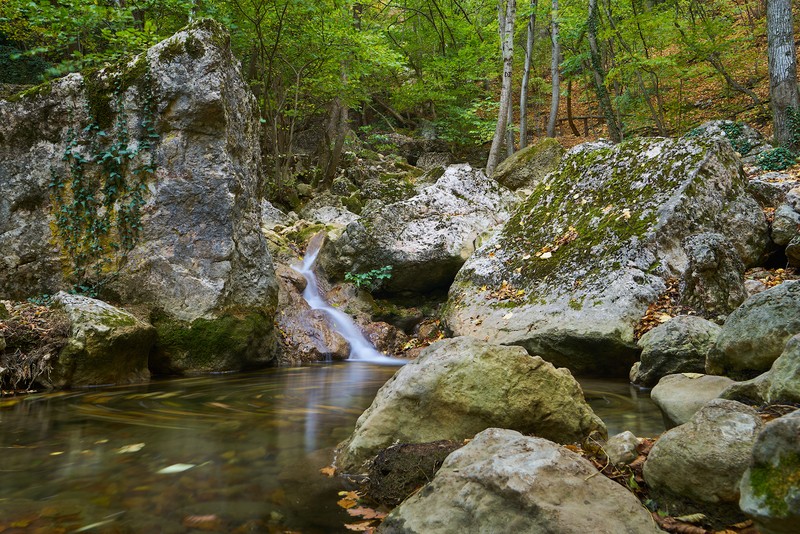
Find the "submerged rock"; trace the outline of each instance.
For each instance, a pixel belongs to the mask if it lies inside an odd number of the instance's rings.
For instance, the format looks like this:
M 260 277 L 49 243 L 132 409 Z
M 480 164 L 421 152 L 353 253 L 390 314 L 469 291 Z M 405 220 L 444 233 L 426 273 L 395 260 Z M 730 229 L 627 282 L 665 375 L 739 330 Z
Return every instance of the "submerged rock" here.
M 381 534 L 435 534 L 501 532 L 532 534 L 548 532 L 567 534 L 601 533 L 606 534 L 638 534 L 659 532 L 650 515 L 634 495 L 620 485 L 597 473 L 591 463 L 577 454 L 545 439 L 524 436 L 512 430 L 490 428 L 478 434 L 469 444 L 449 455 L 431 483 L 395 508 L 378 529 Z
M 96 299 L 60 292 L 53 300 L 55 306 L 64 309 L 70 322 L 70 332 L 67 344 L 52 362 L 49 374 L 39 378 L 49 386 L 56 388 L 136 383 L 149 381 L 148 356 L 155 342 L 156 333 L 154 328 L 126 312 Z
M 574 372 L 624 376 L 639 353 L 634 341 L 634 328 L 649 307 L 665 289 L 668 277 L 684 277 L 690 265 L 686 239 L 696 234 L 715 233 L 726 239 L 744 265 L 756 263 L 767 243 L 766 222 L 760 208 L 744 189 L 746 180 L 737 158 L 726 142 L 703 138 L 694 140 L 634 139 L 611 147 L 602 143 L 581 144 L 568 152 L 558 170 L 541 183 L 495 236 L 486 242 L 464 265 L 451 288 L 445 319 L 454 335 L 467 335 L 504 344 L 514 344 Z
M 768 370 L 782 352 L 789 338 L 800 332 L 800 281 L 787 281 L 781 284 L 748 298 L 741 306 L 728 317 L 707 360 L 706 371 L 712 374 L 727 375 L 738 379 L 751 378 Z
M 174 371 L 225 371 L 266 364 L 274 355 L 273 319 L 277 290 L 270 254 L 260 229 L 262 180 L 259 167 L 257 103 L 239 71 L 226 31 L 214 21 L 201 20 L 135 58 L 119 71 L 101 70 L 90 75 L 72 74 L 10 101 L 0 101 L 0 175 L 6 177 L 0 184 L 0 247 L 5 253 L 0 265 L 0 296 L 21 298 L 40 293 L 51 294 L 73 283 L 92 285 L 124 305 L 135 304 L 147 309 L 159 334 L 155 365 Z M 81 214 L 96 222 L 88 227 L 80 221 Z
M 389 265 L 393 266 L 393 275 L 381 289 L 394 293 L 406 291 L 421 292 L 448 286 L 460 267 L 475 248 L 481 236 L 504 222 L 515 199 L 510 192 L 487 178 L 482 171 L 473 169 L 468 165 L 453 165 L 432 185 L 425 188 L 418 194 L 409 198 L 385 204 L 379 203 L 372 209 L 365 208 L 360 219 L 349 224 L 340 237 L 325 244 L 320 255 L 320 264 L 329 276 L 341 278 L 346 272 L 363 273 Z
M 716 399 L 697 412 L 688 423 L 679 426 L 664 433 L 652 448 L 644 465 L 644 477 L 654 498 L 674 505 L 669 509 L 679 513 L 703 512 L 707 507 L 722 518 L 736 519 L 738 514 L 739 482 L 750 461 L 750 452 L 757 435 L 763 426 L 761 419 L 753 408 L 734 401 Z
M 752 456 L 750 465 L 742 478 L 740 488 L 741 493 L 739 504 L 742 510 L 751 517 L 762 534 L 794 534 L 800 522 L 800 411 L 796 411 L 769 422 L 759 434 L 752 449 Z
M 446 439 L 462 441 L 491 426 L 510 428 L 563 443 L 583 440 L 596 430 L 605 435 L 605 426 L 586 403 L 579 385 L 566 370 L 555 368 L 540 358 L 528 356 L 522 348 L 492 345 L 469 338 L 454 338 L 435 343 L 423 350 L 418 359 L 405 365 L 379 391 L 371 406 L 361 415 L 351 436 L 338 446 L 337 467 L 346 472 L 359 472 L 364 462 L 380 450 L 398 441 L 404 443 L 420 443 Z

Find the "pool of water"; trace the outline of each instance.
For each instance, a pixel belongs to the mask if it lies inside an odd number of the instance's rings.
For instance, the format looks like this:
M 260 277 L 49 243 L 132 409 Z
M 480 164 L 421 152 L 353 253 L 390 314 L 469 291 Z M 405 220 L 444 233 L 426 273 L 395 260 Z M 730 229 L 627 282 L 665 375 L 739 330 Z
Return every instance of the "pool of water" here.
M 83 390 L 0 399 L 0 533 L 35 532 L 50 533 L 69 532 L 146 533 L 199 532 L 197 526 L 222 532 L 301 532 L 306 534 L 347 532 L 343 525 L 354 521 L 336 502 L 344 482 L 321 475 L 318 470 L 330 463 L 333 446 L 348 436 L 357 418 L 371 402 L 377 390 L 398 368 L 364 363 L 345 362 L 231 375 L 153 381 L 146 385 Z M 609 435 L 627 429 L 640 436 L 656 435 L 663 430 L 660 414 L 647 397 L 621 381 L 581 380 L 591 405 L 609 426 Z

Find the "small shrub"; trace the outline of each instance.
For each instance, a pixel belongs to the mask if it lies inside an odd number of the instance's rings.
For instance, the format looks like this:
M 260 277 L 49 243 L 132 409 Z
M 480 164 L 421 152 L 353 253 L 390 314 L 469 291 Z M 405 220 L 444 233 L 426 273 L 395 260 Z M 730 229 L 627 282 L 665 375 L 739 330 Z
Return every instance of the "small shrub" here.
M 389 280 L 392 276 L 392 265 L 387 265 L 380 268 L 371 270 L 364 273 L 355 273 L 351 272 L 345 273 L 345 280 L 354 284 L 358 289 L 366 289 L 369 291 L 374 291 L 380 287 L 384 280 Z
M 763 152 L 757 156 L 756 161 L 757 164 L 762 170 L 777 171 L 783 170 L 796 163 L 796 157 L 790 150 L 784 147 L 779 147 L 768 151 Z

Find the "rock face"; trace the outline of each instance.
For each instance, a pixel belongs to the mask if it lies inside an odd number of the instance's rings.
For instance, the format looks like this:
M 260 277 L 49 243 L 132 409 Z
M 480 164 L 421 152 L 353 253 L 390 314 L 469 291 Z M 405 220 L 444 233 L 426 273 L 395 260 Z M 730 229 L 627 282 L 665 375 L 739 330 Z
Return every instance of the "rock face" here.
M 744 283 L 745 267 L 731 243 L 723 235 L 712 233 L 703 233 L 690 236 L 682 243 L 688 257 L 688 267 L 681 278 L 681 303 L 692 308 L 702 310 L 709 316 L 727 315 L 737 308 L 748 296 Z
M 61 292 L 54 299 L 54 305 L 63 308 L 70 322 L 70 338 L 53 363 L 46 383 L 56 388 L 145 382 L 149 381 L 148 356 L 155 341 L 156 333 L 154 328 L 130 314 L 101 301 L 87 297 L 68 294 Z
M 491 177 L 502 185 L 512 190 L 534 187 L 545 178 L 545 176 L 556 169 L 565 151 L 561 144 L 553 138 L 545 138 L 530 146 L 518 151 L 499 165 Z
M 734 384 L 733 380 L 726 377 L 707 375 L 697 377 L 687 376 L 683 374 L 666 375 L 660 380 L 651 393 L 651 398 L 661 411 L 667 426 L 671 427 L 687 423 L 695 413 L 709 402 L 718 397 L 721 393 Z
M 558 369 L 537 357 L 531 357 L 518 347 L 495 346 L 468 338 L 455 338 L 438 342 L 425 349 L 418 359 L 405 365 L 381 388 L 372 404 L 361 416 L 352 435 L 338 447 L 337 466 L 345 472 L 359 471 L 363 463 L 382 449 L 398 441 L 404 443 L 421 443 L 445 439 L 462 441 L 491 426 L 510 428 L 563 443 L 581 441 L 595 430 L 605 435 L 605 426 L 586 403 L 579 385 L 566 370 Z
M 720 512 L 728 505 L 739 503 L 739 482 L 750 461 L 750 451 L 758 433 L 764 425 L 754 409 L 733 401 L 717 399 L 708 404 L 694 415 L 689 422 L 664 433 L 654 445 L 644 465 L 644 477 L 652 492 L 665 500 L 689 501 L 715 505 Z
M 800 411 L 796 411 L 766 424 L 762 432 L 758 436 L 753 447 L 751 462 L 741 481 L 739 505 L 743 511 L 753 518 L 760 532 L 764 534 L 788 534 L 795 533 L 800 522 L 800 448 Z
M 391 292 L 411 291 L 422 292 L 439 287 L 447 287 L 464 261 L 473 251 L 480 236 L 506 221 L 514 198 L 511 193 L 468 165 L 453 165 L 433 185 L 426 187 L 418 194 L 410 198 L 387 204 L 377 204 L 374 210 L 365 209 L 360 219 L 349 224 L 339 238 L 326 244 L 320 255 L 320 263 L 329 276 L 341 278 L 346 271 L 362 273 L 388 265 L 393 266 L 393 276 L 382 289 Z
M 713 347 L 720 330 L 719 326 L 705 319 L 695 316 L 678 316 L 654 328 L 643 335 L 637 343 L 642 348 L 641 363 L 632 379 L 634 383 L 651 388 L 665 375 L 685 372 L 704 373 L 707 353 Z
M 734 150 L 744 159 L 752 162 L 759 153 L 772 148 L 766 141 L 759 131 L 744 123 L 727 120 L 713 120 L 702 124 L 692 133 L 695 135 L 708 135 L 726 139 Z
M 659 532 L 648 512 L 630 492 L 598 473 L 589 462 L 575 453 L 544 439 L 524 436 L 515 431 L 491 428 L 480 433 L 468 444 L 449 455 L 432 482 L 404 502 L 389 515 L 377 531 L 383 534 L 424 534 L 509 532 L 531 534 L 550 532 L 568 534 L 598 533 L 611 534 L 638 534 Z
M 767 371 L 783 350 L 789 338 L 800 332 L 800 281 L 788 281 L 750 297 L 735 311 L 727 319 L 707 360 L 706 371 L 712 374 L 725 374 L 738 379 L 750 378 Z
M 159 334 L 158 366 L 176 371 L 223 371 L 264 364 L 274 356 L 272 322 L 277 292 L 271 258 L 259 228 L 261 184 L 255 99 L 238 71 L 225 31 L 213 21 L 201 20 L 134 59 L 120 72 L 101 71 L 86 77 L 75 73 L 10 101 L 0 101 L 0 229 L 0 246 L 6 252 L 0 267 L 0 296 L 20 298 L 39 293 L 52 293 L 70 284 L 87 284 L 123 303 L 147 306 Z M 96 221 L 87 227 L 81 220 Z
M 751 380 L 733 384 L 720 395 L 723 398 L 748 402 L 757 404 L 766 403 L 800 403 L 800 335 L 795 335 L 787 343 L 783 352 L 775 361 L 769 371 Z
M 726 141 L 703 138 L 694 140 L 634 139 L 612 147 L 600 142 L 580 145 L 570 150 L 557 170 L 538 186 L 498 233 L 473 254 L 460 271 L 450 291 L 445 322 L 455 334 L 523 346 L 531 353 L 576 372 L 624 376 L 639 352 L 633 341 L 634 326 L 666 287 L 665 279 L 685 276 L 691 265 L 685 239 L 697 234 L 715 233 L 725 238 L 743 263 L 754 264 L 767 244 L 766 223 L 758 204 L 745 192 L 745 179 L 738 160 Z

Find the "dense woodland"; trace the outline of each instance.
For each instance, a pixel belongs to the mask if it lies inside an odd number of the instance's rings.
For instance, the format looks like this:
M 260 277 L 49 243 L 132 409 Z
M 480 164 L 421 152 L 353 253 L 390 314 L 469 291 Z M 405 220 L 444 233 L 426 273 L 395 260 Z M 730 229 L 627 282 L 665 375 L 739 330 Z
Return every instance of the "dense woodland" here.
M 398 129 L 432 133 L 452 144 L 454 151 L 493 143 L 488 166 L 490 172 L 502 156 L 540 136 L 560 136 L 570 145 L 588 136 L 604 135 L 615 140 L 640 134 L 679 135 L 711 117 L 746 121 L 770 133 L 766 0 L 544 0 L 491 2 L 483 0 L 377 0 L 369 3 L 346 0 L 113 0 L 42 2 L 0 0 L 0 83 L 32 85 L 71 71 L 97 68 L 143 50 L 199 17 L 212 17 L 230 27 L 234 50 L 258 100 L 263 128 L 263 148 L 275 187 L 291 186 L 298 152 L 313 153 L 317 181 L 331 181 L 351 132 L 378 146 L 384 133 Z

